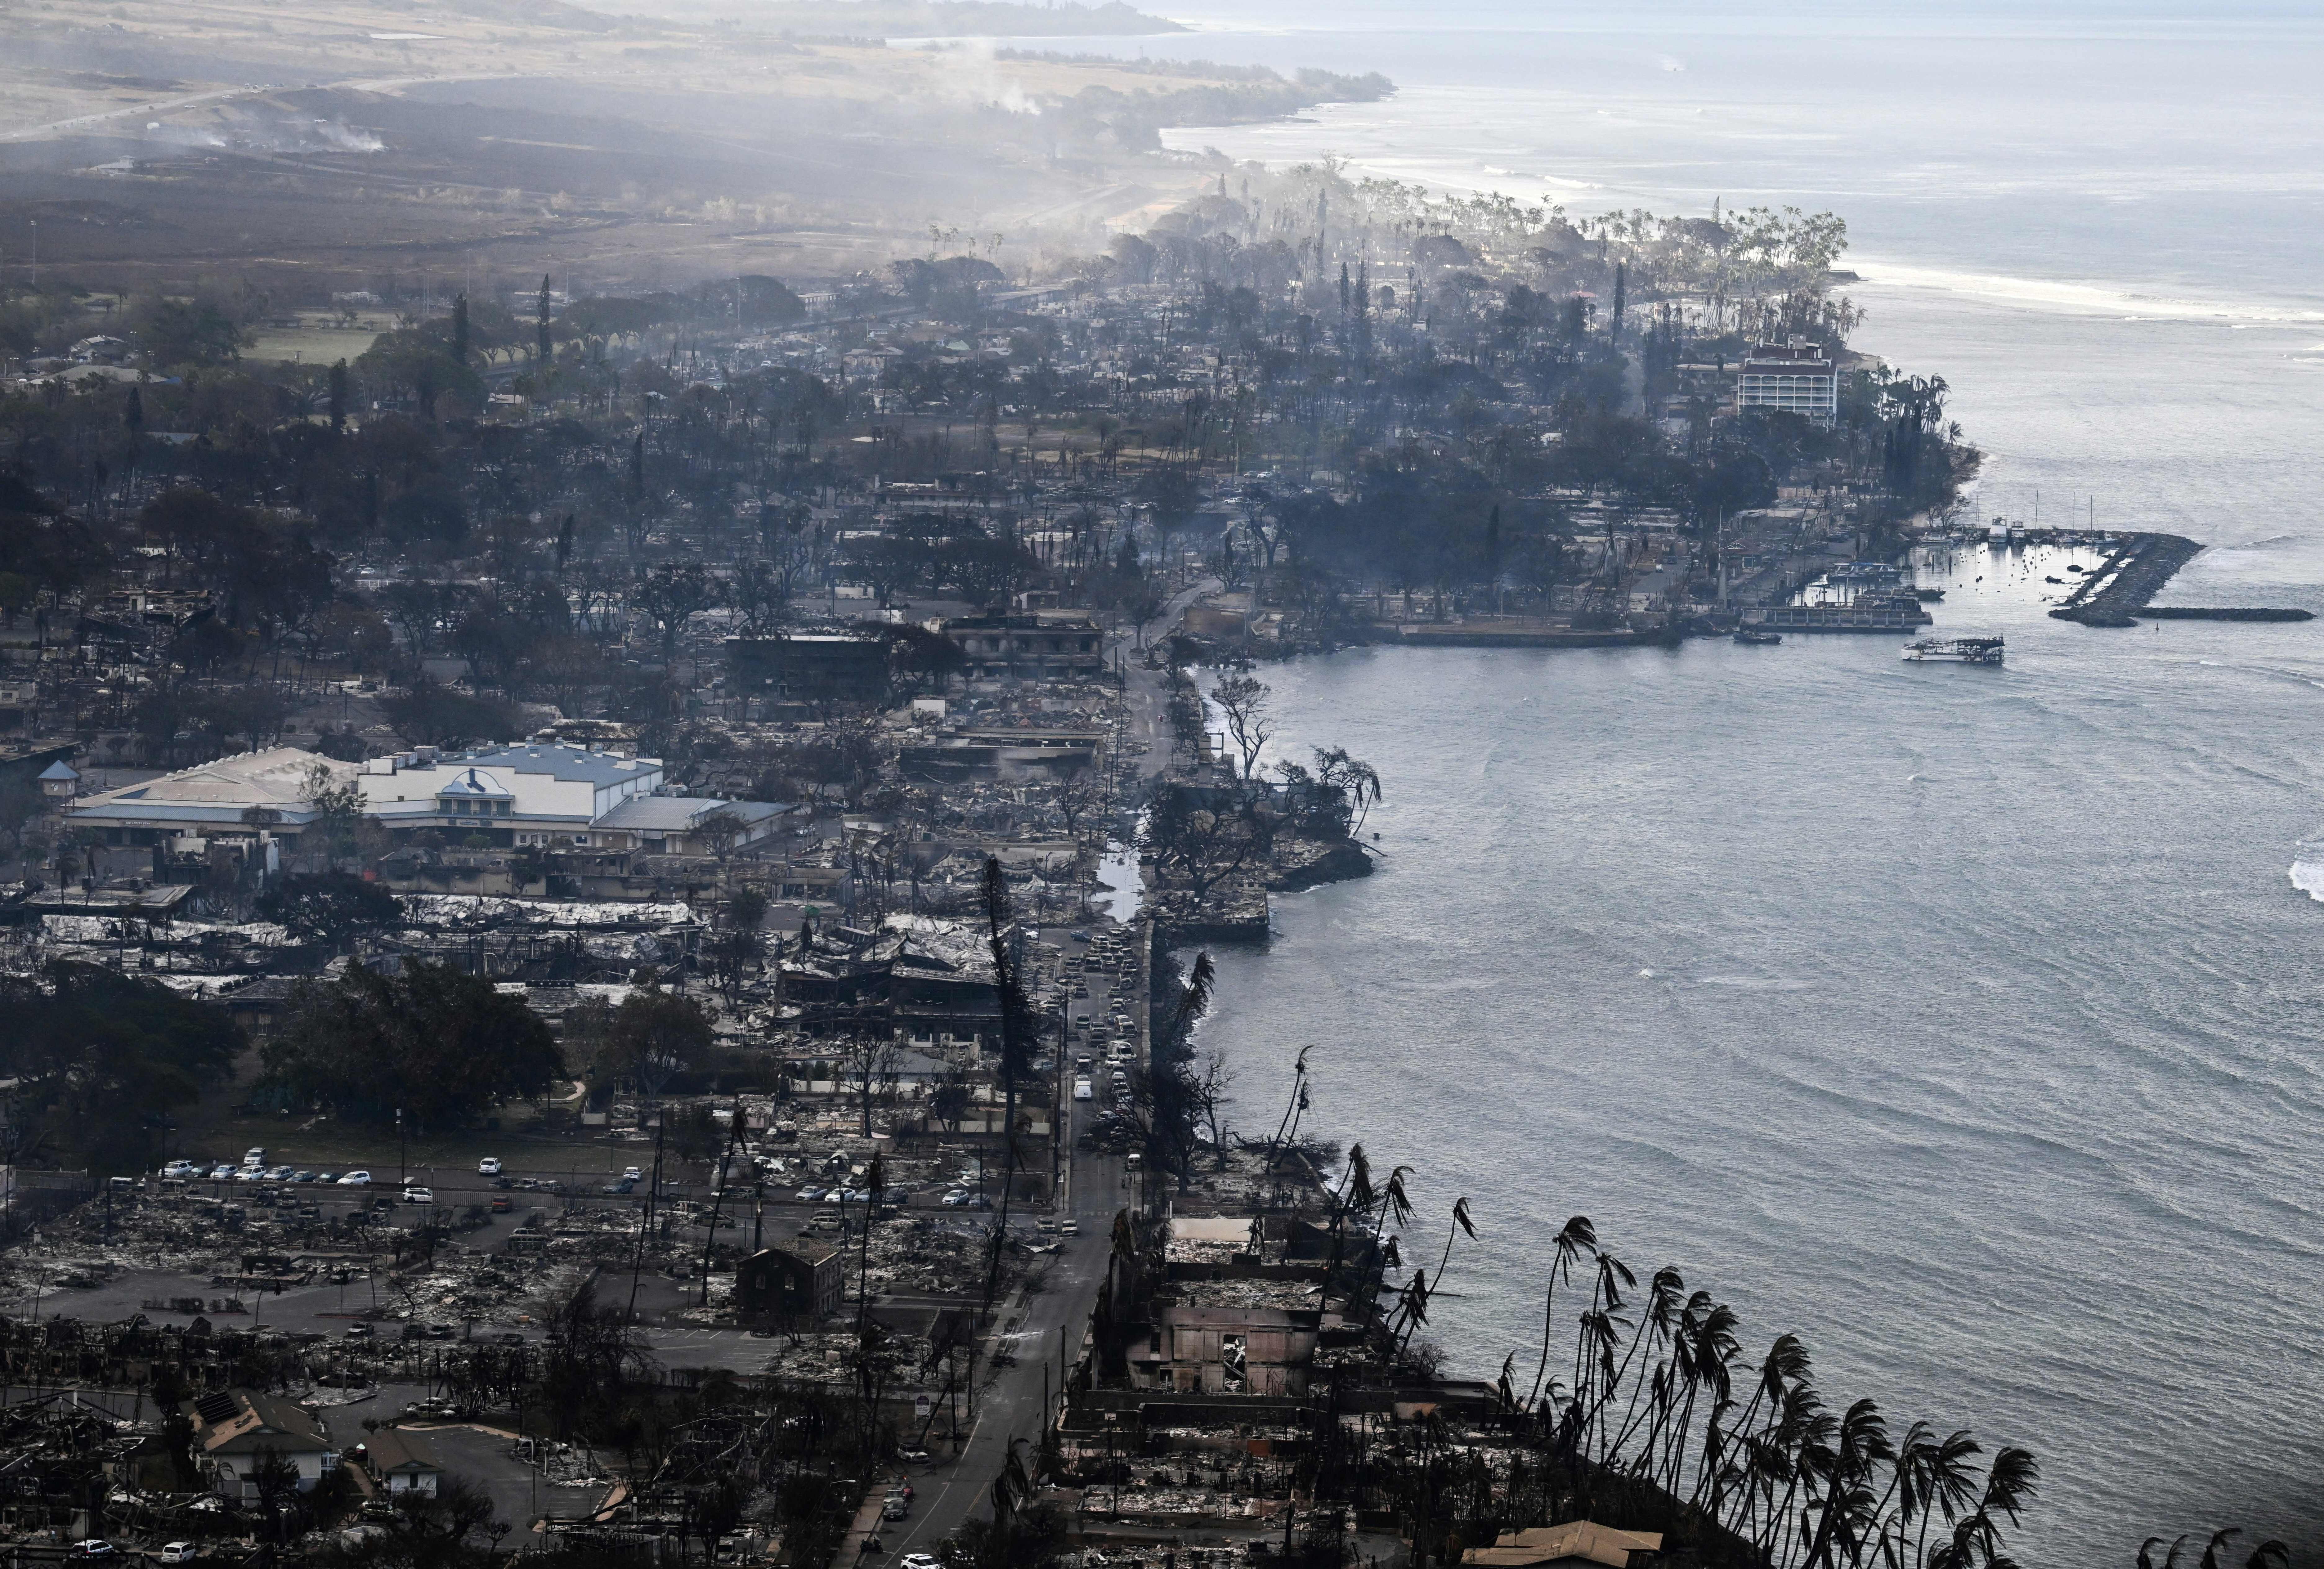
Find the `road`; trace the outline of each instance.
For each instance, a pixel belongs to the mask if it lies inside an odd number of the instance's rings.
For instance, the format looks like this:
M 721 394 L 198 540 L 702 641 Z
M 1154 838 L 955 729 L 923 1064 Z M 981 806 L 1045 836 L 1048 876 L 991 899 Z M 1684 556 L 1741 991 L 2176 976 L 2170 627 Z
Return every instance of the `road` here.
M 1112 1221 L 1126 1202 L 1123 1161 L 1118 1157 L 1079 1151 L 1072 1158 L 1066 1204 L 1060 1211 L 1074 1217 L 1080 1229 L 1047 1271 L 1046 1288 L 1023 1303 L 1021 1321 L 1003 1320 L 987 1342 L 987 1353 L 999 1350 L 1010 1360 L 977 1391 L 973 1424 L 958 1459 L 925 1468 L 910 1517 L 884 1530 L 881 1539 L 889 1563 L 905 1552 L 930 1552 L 972 1518 L 990 1515 L 989 1494 L 1013 1442 L 1038 1441 L 1044 1420 L 1043 1393 L 1057 1389 L 1060 1343 L 1070 1365 L 1095 1300 L 1110 1251 Z M 1074 1102 L 1068 1129 L 1076 1144 L 1096 1104 Z
M 1012 1359 L 979 1390 L 973 1427 L 959 1458 L 928 1467 L 909 1518 L 883 1530 L 881 1537 L 888 1563 L 906 1552 L 930 1552 L 970 1519 L 990 1514 L 990 1491 L 1014 1442 L 1038 1441 L 1045 1418 L 1043 1396 L 1058 1389 L 1060 1353 L 1068 1367 L 1074 1358 L 1109 1258 L 1113 1219 L 1129 1200 L 1122 1158 L 1080 1149 L 1080 1140 L 1102 1103 L 1068 1101 L 1069 1189 L 1060 1214 L 1073 1216 L 1080 1230 L 1048 1271 L 1046 1288 L 1023 1304 L 1021 1318 L 1000 1324 L 988 1345 Z M 1163 707 L 1167 697 L 1161 675 L 1130 660 L 1126 694 L 1132 729 L 1150 741 L 1139 769 L 1148 778 L 1169 759 Z M 1197 597 L 1222 587 L 1217 579 L 1205 579 L 1177 594 L 1141 632 L 1148 644 L 1166 635 Z M 1077 1023 L 1105 1009 L 1101 985 L 1093 982 L 1090 998 L 1075 1000 L 1071 1010 Z M 1130 1005 L 1142 1012 L 1146 1000 L 1138 998 Z
M 1140 778 L 1151 780 L 1167 764 L 1172 754 L 1172 742 L 1166 713 L 1168 693 L 1165 672 L 1147 669 L 1140 660 L 1126 660 L 1128 671 L 1125 692 L 1130 734 L 1148 741 L 1147 750 L 1137 758 Z M 1202 595 L 1221 591 L 1224 585 L 1217 578 L 1204 578 L 1172 597 L 1155 619 L 1139 631 L 1140 644 L 1149 648 L 1167 636 L 1189 606 Z

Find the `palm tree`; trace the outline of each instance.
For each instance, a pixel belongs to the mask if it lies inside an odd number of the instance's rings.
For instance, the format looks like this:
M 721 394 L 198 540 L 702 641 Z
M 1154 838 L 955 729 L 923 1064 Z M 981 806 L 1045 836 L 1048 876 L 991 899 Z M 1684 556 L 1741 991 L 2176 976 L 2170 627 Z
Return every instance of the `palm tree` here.
M 1448 1238 L 1441 1258 L 1436 1288 L 1424 1293 L 1423 1304 L 1434 1289 L 1440 1289 L 1453 1242 L 1459 1233 L 1465 1231 L 1471 1240 L 1475 1240 L 1476 1232 L 1468 1212 L 1469 1198 L 1462 1196 L 1455 1200 L 1452 1215 L 1452 1224 L 1448 1230 Z M 1405 1338 L 1408 1343 L 1412 1324 L 1408 1321 Z M 1397 1354 L 1401 1355 L 1405 1346 L 1399 1344 Z M 1415 1279 L 1419 1279 L 1423 1272 L 1416 1271 Z
M 1576 1260 L 1584 1254 L 1596 1252 L 1596 1235 L 1593 1224 L 1586 1215 L 1572 1216 L 1553 1241 L 1554 1252 L 1548 1284 L 1545 1295 L 1544 1332 L 1540 1361 L 1526 1404 L 1530 1407 L 1540 1402 L 1554 1328 L 1554 1302 L 1555 1288 L 1562 1279 L 1570 1283 L 1572 1269 Z

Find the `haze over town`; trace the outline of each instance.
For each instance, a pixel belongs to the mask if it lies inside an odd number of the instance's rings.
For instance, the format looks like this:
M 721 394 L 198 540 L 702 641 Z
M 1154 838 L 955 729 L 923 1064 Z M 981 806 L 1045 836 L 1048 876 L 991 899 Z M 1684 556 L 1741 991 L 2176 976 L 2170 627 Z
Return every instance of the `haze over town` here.
M 1141 1566 L 2292 1564 L 2324 1546 L 2303 1315 L 2315 1297 L 2315 710 L 2314 382 L 2312 20 L 2259 9 L 2191 21 L 2132 4 L 1899 20 L 1780 5 L 1534 14 L 1485 1 L 1159 14 L 1107 0 L 0 0 L 0 1533 L 15 1556 L 365 1569 Z

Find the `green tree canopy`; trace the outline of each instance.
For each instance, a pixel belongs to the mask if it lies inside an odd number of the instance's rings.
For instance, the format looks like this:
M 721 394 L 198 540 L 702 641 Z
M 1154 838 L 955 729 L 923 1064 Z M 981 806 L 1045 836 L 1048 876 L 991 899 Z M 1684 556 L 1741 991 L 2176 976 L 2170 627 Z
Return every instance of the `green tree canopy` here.
M 401 910 L 394 895 L 383 884 L 346 872 L 332 872 L 315 875 L 291 875 L 257 902 L 260 913 L 269 919 L 278 921 L 300 937 L 338 946 L 360 931 L 390 924 L 399 919 Z
M 294 992 L 283 1027 L 262 1049 L 267 1080 L 309 1104 L 329 1106 L 345 1116 L 369 1121 L 390 1118 L 399 1107 L 421 1127 L 457 1123 L 507 1100 L 543 1094 L 565 1072 L 562 1056 L 546 1024 L 516 998 L 500 993 L 489 980 L 423 961 L 407 960 L 392 978 L 354 964 L 336 981 L 303 983 Z
M 245 1039 L 225 1011 L 180 996 L 160 983 L 85 964 L 58 962 L 37 976 L 0 976 L 0 1002 L 10 1026 L 0 1033 L 0 1070 L 17 1080 L 17 1118 L 30 1126 L 19 1157 L 86 1162 L 93 1171 L 142 1169 L 161 1150 L 169 1112 L 195 1100 L 203 1087 L 225 1076 Z

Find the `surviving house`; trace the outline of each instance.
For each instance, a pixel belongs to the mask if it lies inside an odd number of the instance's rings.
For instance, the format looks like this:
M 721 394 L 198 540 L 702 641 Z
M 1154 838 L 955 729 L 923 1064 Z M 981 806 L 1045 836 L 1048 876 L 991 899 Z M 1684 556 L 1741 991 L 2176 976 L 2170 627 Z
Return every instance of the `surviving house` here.
M 360 1447 L 362 1466 L 379 1489 L 392 1496 L 410 1493 L 434 1498 L 445 1472 L 426 1435 L 409 1430 L 384 1426 L 369 1435 Z
M 1460 1561 L 1465 1565 L 1488 1565 L 1497 1569 L 1581 1569 L 1586 1565 L 1603 1565 L 1607 1569 L 1642 1569 L 1659 1555 L 1663 1537 L 1660 1533 L 1624 1531 L 1584 1520 L 1500 1534 L 1493 1546 L 1468 1549 Z
M 337 1463 L 336 1451 L 319 1416 L 290 1399 L 238 1389 L 203 1394 L 182 1407 L 194 1424 L 193 1444 L 197 1463 L 211 1476 L 213 1487 L 223 1497 L 254 1500 L 262 1495 L 263 1471 L 272 1456 L 295 1472 L 297 1491 L 310 1491 Z

